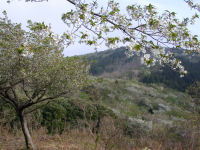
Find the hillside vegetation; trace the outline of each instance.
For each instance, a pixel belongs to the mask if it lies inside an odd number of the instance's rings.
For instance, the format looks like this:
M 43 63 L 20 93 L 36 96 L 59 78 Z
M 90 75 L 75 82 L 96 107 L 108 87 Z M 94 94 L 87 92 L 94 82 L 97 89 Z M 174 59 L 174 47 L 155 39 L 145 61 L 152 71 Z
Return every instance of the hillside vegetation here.
M 194 106 L 193 99 L 189 96 L 181 92 L 153 84 L 147 85 L 134 80 L 94 78 L 95 82 L 70 98 L 63 98 L 48 104 L 39 111 L 29 116 L 29 126 L 31 129 L 34 139 L 37 143 L 40 149 L 59 149 L 80 150 L 85 149 L 90 150 L 97 149 L 101 150 L 105 149 L 122 150 L 127 149 L 127 150 L 148 148 L 164 150 L 169 148 L 172 149 L 192 149 L 196 150 L 200 148 L 200 139 L 198 118 L 194 110 Z M 12 115 L 12 110 L 6 105 L 1 105 L 1 128 L 0 145 L 1 149 L 19 149 L 23 147 L 23 143 L 21 138 L 21 134 L 17 128 L 19 119 L 14 117 L 9 120 L 7 119 L 9 115 Z M 15 133 L 15 137 L 10 136 Z
M 136 55 L 132 57 L 127 57 L 126 52 L 127 51 L 125 47 L 123 47 L 113 50 L 109 50 L 97 53 L 90 54 L 86 56 L 91 63 L 91 67 L 90 71 L 92 75 L 109 78 L 118 78 L 131 80 L 133 79 L 138 80 L 145 83 L 161 83 L 165 85 L 170 88 L 177 89 L 184 92 L 188 87 L 196 81 L 200 81 L 200 55 L 192 54 L 186 55 L 182 49 L 165 49 L 174 53 L 175 57 L 181 60 L 183 65 L 188 72 L 189 73 L 182 78 L 180 78 L 180 74 L 176 71 L 172 70 L 169 66 L 164 66 L 164 67 L 157 65 L 149 68 L 141 64 L 141 58 Z
M 38 110 L 26 115 L 29 129 L 34 141 L 39 149 L 44 150 L 109 150 L 166 150 L 170 149 L 177 150 L 196 150 L 200 149 L 200 121 L 199 110 L 200 110 L 197 81 L 196 87 L 191 85 L 200 78 L 200 71 L 199 67 L 200 61 L 199 56 L 186 55 L 177 49 L 174 54 L 181 59 L 189 74 L 182 79 L 177 72 L 173 71 L 168 67 L 162 67 L 158 65 L 149 68 L 141 64 L 139 56 L 126 57 L 126 49 L 123 47 L 115 50 L 110 50 L 85 56 L 89 62 L 91 67 L 90 70 L 91 76 L 89 76 L 88 81 L 83 87 L 73 92 L 68 96 L 61 96 L 52 101 L 47 102 L 45 105 L 42 103 L 37 105 Z M 17 116 L 13 107 L 4 101 L 0 101 L 0 150 L 20 150 L 24 149 L 24 142 L 20 124 L 20 118 Z M 187 90 L 192 96 L 187 95 L 184 91 Z M 77 78 L 81 80 L 78 74 Z M 70 60 L 74 58 L 66 58 Z M 76 86 L 78 82 L 74 82 Z

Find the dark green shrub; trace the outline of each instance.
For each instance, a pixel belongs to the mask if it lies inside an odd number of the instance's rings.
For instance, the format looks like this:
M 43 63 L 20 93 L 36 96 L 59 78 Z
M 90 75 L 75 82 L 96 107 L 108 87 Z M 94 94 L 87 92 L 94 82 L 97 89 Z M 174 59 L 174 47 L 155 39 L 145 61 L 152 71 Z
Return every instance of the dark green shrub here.
M 73 128 L 81 125 L 85 126 L 85 124 L 78 124 L 80 120 L 91 121 L 95 121 L 106 116 L 110 116 L 114 118 L 116 118 L 115 114 L 109 109 L 99 104 L 87 103 L 83 101 L 78 101 L 77 99 L 74 103 L 73 100 L 59 100 L 61 101 L 53 102 L 45 106 L 42 110 L 42 122 L 41 122 L 43 126 L 46 126 L 48 133 L 53 134 L 57 132 L 62 133 L 64 129 L 65 125 L 69 124 L 68 125 Z
M 87 119 L 89 119 L 90 115 L 91 114 L 92 114 L 91 119 L 93 120 L 97 120 L 99 118 L 103 118 L 105 116 L 110 116 L 114 118 L 116 118 L 116 116 L 113 112 L 113 111 L 107 108 L 102 105 L 98 104 L 92 104 L 94 105 L 89 106 L 91 105 L 88 105 L 86 113 L 87 115 Z
M 0 100 L 0 125 L 4 126 L 2 127 L 7 126 L 9 129 L 9 131 L 15 131 L 13 130 L 19 128 L 20 124 L 19 125 L 19 120 L 16 116 L 15 114 L 15 110 L 13 109 L 14 108 L 9 105 L 11 104 L 5 103 L 6 102 Z
M 48 131 L 48 133 L 53 134 L 57 131 L 61 134 L 63 132 L 65 123 L 65 117 L 66 111 L 64 107 L 63 106 L 56 103 L 51 103 L 49 104 L 43 108 L 42 115 L 43 116 L 42 125 L 45 125 Z
M 83 119 L 84 119 L 83 110 L 71 100 L 67 101 L 65 101 L 61 102 L 61 103 L 64 108 L 66 112 L 65 113 L 65 121 L 73 127 L 77 125 L 78 121 L 78 120 Z

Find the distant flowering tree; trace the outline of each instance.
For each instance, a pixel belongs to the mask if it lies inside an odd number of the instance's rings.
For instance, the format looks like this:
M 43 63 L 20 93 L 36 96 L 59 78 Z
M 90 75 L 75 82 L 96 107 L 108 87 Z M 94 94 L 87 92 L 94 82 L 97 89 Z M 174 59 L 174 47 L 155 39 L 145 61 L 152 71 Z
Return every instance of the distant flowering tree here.
M 22 30 L 20 24 L 14 24 L 8 19 L 4 11 L 5 17 L 0 19 L 0 101 L 4 101 L 12 106 L 16 112 L 16 116 L 20 119 L 22 130 L 24 134 L 27 149 L 37 150 L 33 142 L 27 125 L 26 116 L 27 114 L 32 112 L 44 105 L 62 96 L 69 96 L 73 92 L 81 88 L 87 84 L 88 74 L 88 69 L 87 65 L 76 57 L 69 57 L 65 58 L 63 55 L 63 40 L 51 32 L 50 28 L 43 23 L 33 23 L 28 20 L 28 24 L 29 31 Z

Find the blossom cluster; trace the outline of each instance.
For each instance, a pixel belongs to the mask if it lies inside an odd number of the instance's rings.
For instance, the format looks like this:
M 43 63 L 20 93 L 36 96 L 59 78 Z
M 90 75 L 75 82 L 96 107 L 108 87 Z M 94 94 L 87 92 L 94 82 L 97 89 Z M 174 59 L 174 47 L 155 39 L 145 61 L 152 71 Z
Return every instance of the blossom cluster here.
M 198 36 L 191 35 L 187 27 L 191 20 L 186 18 L 181 21 L 176 18 L 176 13 L 167 11 L 161 14 L 157 12 L 154 6 L 150 4 L 146 6 L 134 5 L 127 6 L 127 13 L 121 13 L 119 3 L 115 2 L 114 0 L 110 0 L 106 6 L 99 7 L 96 2 L 86 4 L 81 0 L 67 0 L 76 6 L 74 7 L 76 8 L 64 14 L 62 18 L 65 23 L 70 27 L 70 31 L 64 34 L 66 41 L 70 44 L 74 42 L 74 39 L 78 37 L 80 43 L 85 43 L 88 45 L 92 45 L 97 48 L 103 44 L 110 48 L 115 48 L 121 45 L 126 45 L 129 51 L 127 54 L 131 56 L 136 54 L 142 56 L 142 61 L 148 65 L 153 65 L 157 62 L 161 64 L 165 64 L 167 63 L 179 70 L 181 74 L 186 72 L 180 62 L 174 60 L 173 55 L 169 52 L 165 52 L 165 49 L 162 47 L 177 48 L 183 48 L 192 51 L 199 51 L 200 47 Z

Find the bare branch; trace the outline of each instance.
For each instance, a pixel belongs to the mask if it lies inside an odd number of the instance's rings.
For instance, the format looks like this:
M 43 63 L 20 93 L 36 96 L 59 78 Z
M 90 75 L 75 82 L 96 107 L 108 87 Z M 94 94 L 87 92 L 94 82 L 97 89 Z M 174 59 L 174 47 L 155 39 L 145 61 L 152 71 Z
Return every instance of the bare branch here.
M 33 102 L 27 101 L 25 104 L 21 105 L 19 109 L 22 110 L 23 110 L 35 105 L 45 101 L 50 101 L 62 96 L 66 95 L 68 92 L 64 92 L 60 93 L 54 96 L 50 97 L 48 97 L 41 99 L 43 97 L 45 96 L 45 92 L 44 95 L 42 93 L 43 96 L 42 95 L 40 99 L 38 99 L 37 100 Z
M 33 109 L 24 113 L 25 115 L 33 112 L 39 109 L 40 109 L 45 106 L 49 104 L 50 102 L 49 100 L 48 102 L 40 106 L 36 107 Z
M 31 101 L 32 101 L 32 97 L 31 97 L 26 89 L 25 84 L 25 80 L 23 80 L 22 83 L 22 88 L 25 94 L 29 99 Z
M 12 87 L 11 90 L 14 96 L 14 98 L 17 104 L 18 102 L 18 97 L 14 87 Z
M 4 101 L 10 104 L 16 109 L 17 107 L 16 103 L 12 100 L 6 97 L 5 94 L 1 93 L 0 94 L 0 98 Z
M 25 79 L 22 79 L 14 83 L 11 83 L 10 86 L 1 87 L 3 86 L 1 84 L 0 88 L 0 91 L 5 90 L 7 90 L 17 85 L 23 81 Z M 3 83 L 6 84 L 8 82 Z

